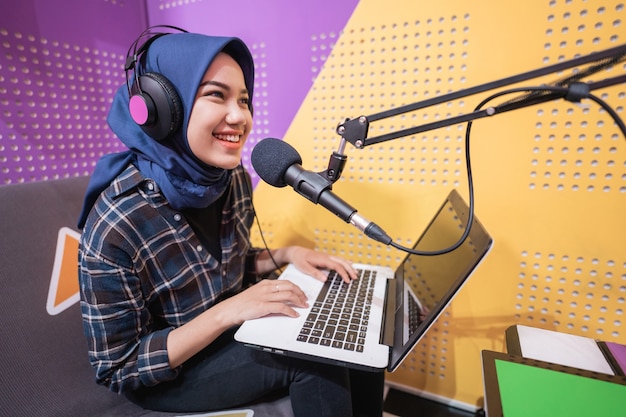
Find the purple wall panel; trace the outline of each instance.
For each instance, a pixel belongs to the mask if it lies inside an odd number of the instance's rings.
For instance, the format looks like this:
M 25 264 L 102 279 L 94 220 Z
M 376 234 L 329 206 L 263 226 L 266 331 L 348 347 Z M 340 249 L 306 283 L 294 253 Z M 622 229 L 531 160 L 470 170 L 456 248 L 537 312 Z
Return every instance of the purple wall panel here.
M 1 9 L 0 20 L 2 27 L 10 30 L 48 38 L 55 41 L 89 45 L 98 40 L 115 45 L 126 45 L 130 37 L 146 22 L 145 5 L 143 1 L 129 0 L 13 0 L 0 0 Z
M 146 0 L 34 0 L 14 1 L 0 0 L 0 185 L 90 175 L 96 160 L 103 154 L 123 149 L 106 124 L 106 115 L 115 89 L 124 82 L 123 63 L 128 46 L 148 24 L 174 24 L 201 33 L 239 36 L 249 45 L 255 57 L 257 76 L 255 91 L 255 127 L 244 155 L 244 164 L 249 167 L 247 157 L 251 148 L 258 140 L 269 136 L 282 137 L 287 129 L 336 39 L 359 0 L 293 2 L 288 0 L 244 0 L 224 2 L 216 10 L 212 1 Z
M 114 0 L 35 0 L 13 1 L 1 0 L 0 27 L 0 185 L 86 175 L 91 173 L 94 163 L 103 154 L 122 148 L 107 127 L 105 118 L 115 89 L 124 81 L 123 62 L 128 45 L 146 20 L 143 2 Z

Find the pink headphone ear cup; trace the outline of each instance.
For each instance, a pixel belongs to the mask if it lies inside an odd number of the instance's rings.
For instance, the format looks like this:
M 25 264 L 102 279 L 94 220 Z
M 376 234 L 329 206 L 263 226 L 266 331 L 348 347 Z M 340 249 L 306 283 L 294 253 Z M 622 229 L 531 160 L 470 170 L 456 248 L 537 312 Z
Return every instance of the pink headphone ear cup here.
M 135 94 L 131 95 L 129 103 L 129 110 L 131 117 L 144 131 L 147 134 L 157 141 L 162 141 L 167 139 L 173 135 L 181 126 L 183 117 L 183 107 L 179 96 L 175 88 L 167 78 L 160 74 L 156 73 L 147 73 L 140 76 L 138 80 L 139 86 L 134 88 Z
M 154 104 L 151 99 L 143 94 L 136 94 L 131 97 L 129 103 L 129 109 L 131 117 L 135 123 L 141 126 L 148 124 L 153 123 L 150 119 L 151 114 L 153 117 L 156 112 L 154 108 Z

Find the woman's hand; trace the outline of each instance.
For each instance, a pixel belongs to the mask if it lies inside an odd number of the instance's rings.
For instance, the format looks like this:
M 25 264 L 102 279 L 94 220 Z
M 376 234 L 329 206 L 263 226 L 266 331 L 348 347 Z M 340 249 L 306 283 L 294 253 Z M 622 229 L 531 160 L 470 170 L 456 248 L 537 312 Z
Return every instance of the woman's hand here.
M 238 294 L 223 301 L 215 306 L 228 311 L 227 316 L 233 320 L 233 325 L 237 325 L 246 320 L 258 318 L 271 314 L 279 314 L 291 317 L 298 317 L 298 313 L 293 307 L 304 308 L 308 307 L 306 295 L 298 286 L 287 280 L 263 280 Z M 273 256 L 281 263 L 292 263 L 302 272 L 324 282 L 327 278 L 327 273 L 323 270 L 334 270 L 342 276 L 343 280 L 348 283 L 357 278 L 356 271 L 347 260 L 300 246 L 290 246 L 274 251 Z
M 228 315 L 232 320 L 234 325 L 240 324 L 247 320 L 253 319 L 272 314 L 276 314 L 285 315 L 291 317 L 299 317 L 298 312 L 292 307 L 304 308 L 308 307 L 307 298 L 305 294 L 298 286 L 287 280 L 270 280 L 266 279 L 261 281 L 238 294 L 227 299 L 217 305 L 222 309 L 226 308 L 228 311 Z
M 303 273 L 310 275 L 323 282 L 327 280 L 327 273 L 321 269 L 331 270 L 335 270 L 341 277 L 347 283 L 357 278 L 357 273 L 350 262 L 340 257 L 333 256 L 317 251 L 303 247 L 297 246 L 292 246 L 283 249 L 288 262 L 292 263 Z
M 340 257 L 330 255 L 300 246 L 289 246 L 283 248 L 272 250 L 271 255 L 266 251 L 262 251 L 257 258 L 257 272 L 262 273 L 266 273 L 275 269 L 276 265 L 280 266 L 292 263 L 303 273 L 310 275 L 323 282 L 327 280 L 327 273 L 321 269 L 331 270 L 335 270 L 342 278 L 347 283 L 357 278 L 357 273 L 350 262 Z

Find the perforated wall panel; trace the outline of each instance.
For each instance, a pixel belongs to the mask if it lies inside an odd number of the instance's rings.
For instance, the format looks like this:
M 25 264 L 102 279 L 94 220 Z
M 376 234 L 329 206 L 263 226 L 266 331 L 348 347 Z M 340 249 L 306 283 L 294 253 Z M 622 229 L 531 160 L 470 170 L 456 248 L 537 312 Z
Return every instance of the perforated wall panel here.
M 480 349 L 503 350 L 504 329 L 517 322 L 626 344 L 624 313 L 626 290 L 626 236 L 626 141 L 607 112 L 590 99 L 577 103 L 559 100 L 475 121 L 470 135 L 470 154 L 475 184 L 476 214 L 495 238 L 495 247 L 451 305 L 396 372 L 388 376 L 388 382 L 471 409 L 483 406 Z M 472 3 L 452 0 L 442 2 L 362 0 L 332 50 L 285 138 L 303 155 L 303 167 L 316 172 L 326 169 L 330 154 L 339 147 L 340 138 L 334 129 L 345 119 L 371 114 L 504 78 L 626 43 L 624 24 L 625 13 L 623 1 L 550 1 L 504 2 L 492 0 Z M 381 225 L 398 243 L 411 246 L 451 187 L 456 188 L 467 198 L 467 173 L 465 167 L 465 124 L 458 124 L 359 149 L 347 145 L 348 163 L 333 191 L 359 209 L 359 213 Z M 404 254 L 366 238 L 359 231 L 287 189 L 276 189 L 262 183 L 256 190 L 256 205 L 270 246 L 297 242 L 362 262 L 372 262 L 395 267 Z M 412 113 L 371 123 L 369 137 L 470 113 L 491 91 L 426 108 Z M 626 89 L 623 84 L 593 92 L 623 117 Z M 531 87 L 552 83 L 583 69 L 577 68 L 509 87 Z M 595 81 L 625 73 L 623 61 L 585 79 Z M 494 100 L 494 105 L 520 96 L 516 93 Z

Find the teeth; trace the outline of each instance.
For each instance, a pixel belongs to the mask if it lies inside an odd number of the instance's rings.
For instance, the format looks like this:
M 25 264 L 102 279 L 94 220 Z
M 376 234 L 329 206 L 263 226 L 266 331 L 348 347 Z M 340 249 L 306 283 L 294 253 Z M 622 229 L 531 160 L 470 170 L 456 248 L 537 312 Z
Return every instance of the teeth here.
M 239 140 L 239 136 L 237 135 L 215 135 L 217 139 L 230 142 L 238 142 Z

